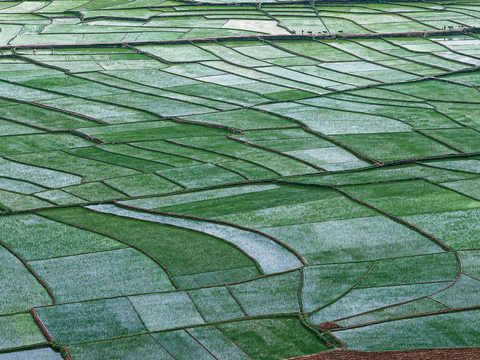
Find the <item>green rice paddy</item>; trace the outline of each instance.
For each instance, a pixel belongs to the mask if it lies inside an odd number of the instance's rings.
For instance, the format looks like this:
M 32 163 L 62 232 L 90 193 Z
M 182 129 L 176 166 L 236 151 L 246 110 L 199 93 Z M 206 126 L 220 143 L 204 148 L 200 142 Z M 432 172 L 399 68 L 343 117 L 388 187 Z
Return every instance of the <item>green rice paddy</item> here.
M 341 348 L 366 351 L 474 347 L 480 346 L 480 124 L 480 5 L 472 1 L 346 2 L 242 1 L 96 0 L 6 1 L 0 3 L 0 360 L 48 359 L 93 360 L 278 360 Z

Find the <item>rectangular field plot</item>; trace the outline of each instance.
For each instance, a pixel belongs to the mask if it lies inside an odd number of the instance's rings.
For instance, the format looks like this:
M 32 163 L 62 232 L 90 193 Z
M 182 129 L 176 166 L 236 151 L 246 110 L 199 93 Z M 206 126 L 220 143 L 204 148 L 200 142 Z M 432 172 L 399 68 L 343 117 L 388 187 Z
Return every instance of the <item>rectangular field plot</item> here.
M 449 308 L 448 307 L 427 297 L 412 301 L 407 303 L 384 308 L 377 310 L 375 310 L 341 320 L 336 322 L 341 326 L 349 326 L 363 324 L 385 320 L 419 314 L 445 310 Z
M 318 324 L 327 321 L 334 321 L 341 318 L 355 315 L 380 308 L 406 302 L 430 295 L 442 290 L 450 284 L 446 282 L 444 283 L 436 283 L 418 284 L 355 289 L 351 291 L 334 303 L 310 316 L 310 320 L 314 323 Z
M 342 189 L 359 199 L 396 216 L 402 216 L 431 213 L 438 213 L 450 211 L 475 209 L 480 207 L 480 202 L 448 189 L 422 181 L 417 180 L 415 181 L 404 181 L 371 185 L 362 185 L 341 187 Z
M 184 292 L 171 292 L 158 294 L 134 296 L 129 298 L 135 309 L 149 331 L 155 331 L 183 327 L 185 326 L 204 323 L 204 321 L 190 297 Z
M 38 166 L 65 172 L 72 174 L 83 176 L 85 181 L 94 181 L 106 178 L 136 174 L 139 171 L 120 166 L 80 157 L 60 151 L 56 151 L 52 152 L 44 152 L 35 154 L 21 155 L 15 155 L 12 159 Z
M 62 205 L 67 205 L 82 204 L 86 201 L 67 192 L 57 189 L 53 190 L 43 191 L 35 194 L 35 196 L 41 199 L 47 200 L 53 204 Z
M 295 124 L 288 120 L 270 114 L 260 113 L 250 109 L 235 110 L 223 113 L 216 113 L 201 115 L 197 115 L 189 117 L 181 117 L 187 120 L 202 123 L 208 123 L 232 127 L 244 130 L 252 129 L 273 128 L 289 127 Z
M 182 195 L 176 199 L 183 199 L 175 201 L 175 197 L 163 198 L 158 198 L 153 205 L 155 209 L 167 212 L 191 215 L 206 218 L 222 216 L 232 216 L 236 213 L 243 213 L 259 211 L 263 209 L 274 208 L 280 206 L 295 206 L 296 203 L 316 200 L 327 199 L 331 197 L 335 197 L 335 193 L 322 189 L 316 189 L 288 186 L 278 187 L 274 185 L 265 185 L 259 189 L 250 188 L 250 191 L 243 191 L 249 188 L 229 188 L 235 191 L 228 191 L 227 189 L 206 191 Z M 142 207 L 142 201 L 137 203 Z M 134 202 L 129 202 L 131 204 L 137 204 Z
M 69 344 L 113 338 L 125 335 L 146 332 L 146 331 L 130 302 L 124 298 L 119 298 L 115 299 L 102 300 L 61 305 L 49 307 L 37 308 L 36 310 L 41 320 L 52 336 L 61 344 Z
M 0 190 L 0 202 L 2 210 L 7 209 L 7 211 L 17 211 L 48 207 L 52 204 L 51 203 L 31 196 L 4 191 Z
M 235 158 L 219 153 L 200 148 L 184 145 L 183 145 L 176 140 L 181 140 L 185 138 L 177 139 L 165 141 L 150 141 L 130 143 L 130 144 L 139 148 L 146 149 L 157 152 L 161 156 L 169 155 L 174 158 L 170 160 L 167 156 L 167 162 L 179 168 L 190 166 L 202 165 L 206 163 L 217 164 L 221 164 L 225 162 L 234 160 Z
M 233 172 L 218 166 L 207 164 L 197 166 L 159 171 L 158 173 L 166 178 L 182 185 L 187 188 L 205 187 L 211 185 L 217 185 L 227 183 L 243 182 L 245 178 Z
M 250 356 L 217 328 L 213 326 L 206 326 L 202 327 L 197 327 L 188 330 L 188 333 L 192 336 L 212 354 L 217 358 L 226 358 L 234 360 L 245 360 L 250 359 Z
M 322 194 L 323 199 L 316 200 L 264 208 L 253 211 L 238 212 L 226 215 L 213 217 L 213 219 L 237 224 L 248 227 L 255 228 L 275 227 L 308 223 L 319 221 L 337 220 L 359 217 L 370 216 L 374 214 L 372 210 L 366 207 L 357 204 L 335 193 L 327 191 L 327 194 Z M 335 214 L 330 211 L 334 208 L 338 210 Z
M 6 178 L 0 178 L 0 189 L 19 193 L 24 194 L 32 194 L 39 191 L 45 190 L 45 188 L 38 186 L 28 182 L 22 181 Z
M 8 155 L 42 151 L 55 150 L 65 148 L 77 147 L 90 145 L 91 143 L 81 138 L 68 134 L 38 134 L 34 135 L 24 135 L 11 137 L 11 136 L 2 137 L 2 141 L 0 145 L 0 155 Z
M 122 357 L 126 359 L 133 359 L 148 358 L 154 360 L 172 360 L 173 358 L 149 335 L 141 335 L 139 336 L 135 336 L 111 340 L 74 345 L 68 347 L 74 359 L 84 360 L 105 359 L 109 359 L 113 357 Z
M 335 174 L 323 174 L 315 176 L 309 176 L 290 178 L 293 180 L 311 184 L 336 185 L 342 185 L 368 183 L 381 181 L 402 180 L 406 180 L 414 178 L 424 178 L 434 183 L 440 183 L 444 186 L 450 187 L 455 190 L 459 191 L 458 187 L 464 190 L 471 188 L 475 188 L 476 180 L 479 176 L 471 172 L 448 170 L 443 167 L 439 168 L 431 166 L 423 166 L 419 164 L 414 165 L 408 164 L 396 166 L 380 168 L 372 168 L 361 171 L 337 173 Z M 472 161 L 472 168 L 476 161 Z M 447 162 L 451 164 L 457 161 Z M 458 186 L 454 185 L 458 182 Z
M 57 222 L 43 217 L 31 214 L 20 214 L 18 215 L 5 216 L 0 218 L 0 226 L 2 233 L 2 241 L 23 258 L 28 261 L 42 260 L 62 256 L 69 256 L 100 251 L 112 250 L 127 247 L 126 245 L 102 235 Z
M 278 185 L 269 184 L 267 185 L 247 185 L 208 190 L 189 192 L 172 196 L 151 197 L 142 199 L 125 201 L 124 204 L 145 209 L 158 209 L 172 206 L 172 210 L 176 212 L 181 211 L 179 207 L 174 210 L 173 206 L 178 205 L 192 203 L 220 198 L 229 198 L 227 197 L 243 194 L 256 193 L 260 196 L 262 192 L 278 188 Z M 163 210 L 168 211 L 168 208 Z
M 257 267 L 253 265 L 244 267 L 231 269 L 213 271 L 202 273 L 184 275 L 174 276 L 172 277 L 176 284 L 181 288 L 196 288 L 209 285 L 215 285 L 232 283 L 246 279 L 254 278 L 262 274 Z M 286 265 L 290 268 L 290 263 Z M 276 263 L 274 266 L 278 266 Z
M 139 174 L 141 175 L 136 175 L 105 180 L 105 183 L 116 189 L 119 189 L 121 192 L 130 196 L 138 196 L 155 194 L 168 193 L 183 189 L 183 187 L 178 185 L 175 183 L 155 174 Z
M 180 150 L 181 146 L 175 146 L 174 144 L 161 141 L 156 142 L 154 141 L 150 142 L 146 141 L 147 142 L 141 142 L 129 144 L 125 144 L 107 145 L 99 147 L 107 151 L 113 152 L 135 158 L 149 160 L 170 166 L 177 167 L 199 165 L 202 163 L 181 153 Z M 152 144 L 161 144 L 157 150 Z M 146 148 L 149 146 L 153 148 L 151 151 Z M 163 144 L 165 148 L 161 148 Z
M 229 134 L 224 130 L 194 125 L 180 124 L 169 121 L 157 121 L 155 122 L 143 122 L 131 124 L 104 126 L 93 128 L 89 128 L 81 129 L 85 134 L 99 138 L 109 142 L 126 142 L 151 140 L 180 137 L 193 135 L 198 136 L 204 135 Z
M 401 217 L 406 221 L 422 229 L 432 235 L 448 246 L 456 250 L 467 249 L 476 249 L 479 240 L 477 227 L 478 227 L 477 217 L 480 215 L 478 209 L 468 209 L 470 210 L 450 211 L 437 213 L 412 215 Z
M 184 330 L 179 330 L 175 331 L 158 333 L 152 335 L 164 348 L 177 358 L 182 359 L 186 359 L 192 355 L 195 359 L 204 360 L 214 360 L 215 358 L 198 342 L 187 332 Z
M 393 133 L 346 135 L 334 135 L 334 138 L 348 145 L 361 153 L 378 160 L 383 161 L 387 161 L 403 159 L 411 159 L 443 155 L 454 154 L 459 152 L 416 132 L 397 132 Z
M 29 350 L 14 352 L 10 353 L 0 354 L 0 360 L 17 360 L 22 358 L 37 358 L 45 360 L 61 360 L 62 358 L 60 354 L 55 352 L 49 348 L 42 348 L 34 350 Z
M 0 129 L 2 136 L 28 134 L 41 133 L 42 131 L 23 125 L 17 124 L 13 122 L 4 120 L 0 120 Z
M 312 332 L 308 331 L 296 317 L 290 318 L 274 318 L 268 319 L 248 320 L 223 324 L 218 326 L 225 334 L 249 354 L 256 359 L 276 359 L 282 357 L 291 357 L 320 352 L 326 349 L 325 344 L 316 336 Z M 259 343 L 267 343 L 272 345 L 267 347 L 258 346 Z
M 444 253 L 386 260 L 378 260 L 369 272 L 356 287 L 368 287 L 394 285 L 413 283 L 421 283 L 447 281 L 451 281 L 455 280 L 458 274 L 459 265 L 456 257 L 453 252 Z
M 112 164 L 116 164 L 131 168 L 137 170 L 145 172 L 152 172 L 161 170 L 169 168 L 170 166 L 159 163 L 141 159 L 104 151 L 95 147 L 90 147 L 86 148 L 74 149 L 70 152 L 78 156 L 97 160 Z
M 190 296 L 207 322 L 212 322 L 244 317 L 246 316 L 237 302 L 231 295 L 227 287 L 213 287 L 188 291 L 189 296 Z
M 149 292 L 172 290 L 173 286 L 164 270 L 151 259 L 135 249 L 122 249 L 111 251 L 66 257 L 62 258 L 29 262 L 32 267 L 51 287 L 58 300 L 62 302 L 67 302 Z M 63 268 L 68 268 L 72 271 L 67 275 L 62 272 Z
M 93 119 L 99 120 L 103 123 L 114 124 L 131 123 L 129 122 L 156 120 L 158 116 L 138 110 L 97 101 L 87 99 L 79 98 L 65 97 L 60 100 L 56 99 L 41 102 L 38 104 L 53 108 L 72 112 L 79 115 Z
M 46 187 L 59 187 L 72 185 L 81 183 L 82 177 L 79 175 L 70 174 L 40 167 L 32 166 L 17 162 L 4 159 L 0 159 L 0 164 L 2 167 L 2 175 L 8 178 L 10 178 L 27 181 L 34 184 Z M 19 192 L 18 190 L 14 190 Z
M 102 182 L 89 182 L 79 185 L 71 186 L 62 188 L 62 190 L 79 198 L 84 199 L 88 201 L 102 201 L 121 198 L 125 197 L 125 194 L 118 191 Z
M 402 84 L 383 87 L 386 89 L 395 91 L 420 98 L 430 100 L 447 101 L 451 101 L 451 94 L 455 94 L 456 101 L 462 101 L 476 103 L 480 102 L 480 93 L 474 88 L 460 85 L 443 81 L 431 80 L 419 82 L 412 84 Z
M 338 332 L 334 334 L 343 341 L 350 344 L 349 347 L 361 350 L 372 351 L 394 349 L 416 349 L 440 347 L 450 348 L 451 347 L 459 347 L 478 346 L 479 343 L 478 332 L 473 325 L 478 318 L 478 311 L 470 311 L 466 312 L 456 312 L 426 317 L 419 317 L 389 322 Z M 459 337 L 455 336 L 459 333 L 463 335 Z M 392 339 L 392 334 L 396 334 Z
M 0 284 L 3 290 L 0 296 L 0 314 L 3 315 L 13 313 L 24 312 L 35 306 L 47 305 L 51 304 L 53 300 L 45 287 L 39 281 L 25 266 L 16 256 L 2 247 L 0 250 L 0 270 L 2 274 L 2 278 L 0 278 Z M 19 294 L 23 294 L 21 298 L 16 297 Z M 8 335 L 4 341 L 9 341 Z
M 436 168 L 445 169 L 467 173 L 480 174 L 480 161 L 478 161 L 478 158 L 474 157 L 475 158 L 470 158 L 459 160 L 446 160 L 432 161 L 428 161 L 423 164 L 434 167 Z
M 452 147 L 464 152 L 468 153 L 472 153 L 479 152 L 480 149 L 478 145 L 480 137 L 480 133 L 472 129 L 448 129 L 444 130 L 430 130 L 426 131 L 427 135 L 431 136 L 444 142 Z
M 46 344 L 47 341 L 38 327 L 30 314 L 17 314 L 19 315 L 4 316 L 0 317 L 0 332 L 2 335 L 0 342 L 0 350 L 5 350 L 11 348 L 16 348 L 26 346 L 42 344 Z M 0 358 L 5 355 L 1 354 Z M 56 357 L 51 359 L 57 359 Z M 11 359 L 5 358 L 9 360 Z
M 364 261 L 395 256 L 402 256 L 439 252 L 441 248 L 428 239 L 413 231 L 385 217 L 374 216 L 351 218 L 286 226 L 264 227 L 258 229 L 283 241 L 301 254 L 309 264 L 317 264 L 341 262 Z
M 222 165 L 228 169 L 234 171 L 238 174 L 244 177 L 248 180 L 252 180 L 269 179 L 276 178 L 278 174 L 272 170 L 267 168 L 248 161 L 242 160 L 235 160 L 223 163 Z
M 298 291 L 300 288 L 300 274 L 297 272 L 291 272 L 279 275 L 271 276 L 242 283 L 231 285 L 230 288 L 233 294 L 249 315 L 252 316 L 279 313 L 299 313 Z

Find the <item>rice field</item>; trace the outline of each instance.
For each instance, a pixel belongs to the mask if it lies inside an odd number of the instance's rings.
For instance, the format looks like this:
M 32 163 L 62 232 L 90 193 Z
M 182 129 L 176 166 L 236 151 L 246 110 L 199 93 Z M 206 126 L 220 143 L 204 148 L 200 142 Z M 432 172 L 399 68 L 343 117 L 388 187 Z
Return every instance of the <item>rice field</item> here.
M 51 360 L 278 360 L 341 349 L 372 352 L 398 350 L 480 347 L 480 37 L 480 6 L 473 1 L 345 2 L 246 1 L 52 0 L 48 1 L 0 1 L 0 360 L 46 359 Z

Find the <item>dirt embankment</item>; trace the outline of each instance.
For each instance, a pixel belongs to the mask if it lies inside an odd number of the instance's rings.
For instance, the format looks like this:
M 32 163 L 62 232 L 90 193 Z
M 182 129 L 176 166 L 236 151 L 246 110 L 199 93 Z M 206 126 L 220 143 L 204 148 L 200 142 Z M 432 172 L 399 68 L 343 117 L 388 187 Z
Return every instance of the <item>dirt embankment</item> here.
M 480 360 L 480 348 L 449 349 L 431 349 L 417 350 L 399 351 L 377 352 L 368 352 L 341 350 L 330 351 L 324 353 L 294 358 L 291 360 Z

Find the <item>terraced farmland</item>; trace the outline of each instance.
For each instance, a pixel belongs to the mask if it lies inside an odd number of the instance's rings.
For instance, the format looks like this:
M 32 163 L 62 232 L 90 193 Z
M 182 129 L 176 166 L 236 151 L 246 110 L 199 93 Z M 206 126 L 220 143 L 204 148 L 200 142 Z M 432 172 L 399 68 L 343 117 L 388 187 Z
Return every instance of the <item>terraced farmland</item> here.
M 480 347 L 480 68 L 480 5 L 472 1 L 346 2 L 239 1 L 55 0 L 47 1 L 0 1 L 0 360 L 144 360 L 277 360 L 320 353 L 329 356 L 395 356 L 392 350 L 454 349 Z

